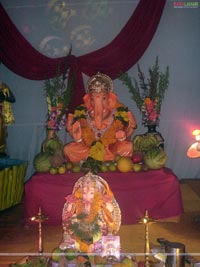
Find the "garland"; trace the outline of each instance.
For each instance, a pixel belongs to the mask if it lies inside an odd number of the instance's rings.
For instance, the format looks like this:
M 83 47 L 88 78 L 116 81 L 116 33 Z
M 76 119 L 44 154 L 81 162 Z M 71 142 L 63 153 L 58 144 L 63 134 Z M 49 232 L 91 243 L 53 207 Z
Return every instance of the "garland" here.
M 89 214 L 85 213 L 85 210 L 83 198 L 82 189 L 78 189 L 75 193 L 75 197 L 76 199 L 75 203 L 76 209 L 76 216 L 72 216 L 70 219 L 69 229 L 72 231 L 75 241 L 79 244 L 80 250 L 80 251 L 84 252 L 88 252 L 89 248 L 89 247 L 93 242 L 96 237 L 97 240 L 100 234 L 101 236 L 101 229 L 99 223 L 100 218 L 99 216 L 99 212 L 103 203 L 102 195 L 98 192 L 95 193 L 93 201 L 92 201 Z
M 94 196 L 94 199 L 92 203 L 91 202 L 90 214 L 85 218 L 84 219 L 86 222 L 91 223 L 94 221 L 98 213 L 103 202 L 102 199 L 102 195 L 98 192 L 96 192 Z M 84 202 L 82 198 L 82 189 L 78 189 L 75 193 L 76 201 L 76 213 L 79 214 L 83 214 L 84 212 Z
M 118 104 L 118 107 L 116 107 L 116 111 L 113 115 L 114 118 L 112 123 L 105 133 L 97 140 L 103 144 L 103 146 L 108 146 L 108 145 L 116 142 L 116 140 L 115 133 L 119 130 L 125 129 L 124 128 L 124 126 L 127 126 L 129 121 L 127 111 L 128 113 L 128 108 L 123 106 L 122 104 Z M 75 109 L 74 116 L 74 120 L 73 122 L 79 121 L 81 125 L 82 132 L 82 136 L 85 143 L 89 148 L 93 145 L 96 140 L 95 133 L 92 128 L 91 128 L 87 122 L 87 109 L 84 105 L 80 105 Z
M 73 202 L 76 209 L 76 215 L 74 215 L 70 218 L 69 229 L 72 233 L 74 239 L 79 246 L 81 252 L 88 252 L 91 244 L 100 239 L 102 234 L 101 230 L 101 226 L 104 220 L 109 230 L 116 230 L 116 225 L 113 221 L 111 213 L 106 206 L 106 201 L 111 201 L 112 197 L 109 195 L 103 195 L 99 192 L 95 192 L 93 200 L 91 203 L 89 215 L 85 211 L 85 203 L 83 199 L 83 195 L 82 188 L 79 188 L 74 194 Z

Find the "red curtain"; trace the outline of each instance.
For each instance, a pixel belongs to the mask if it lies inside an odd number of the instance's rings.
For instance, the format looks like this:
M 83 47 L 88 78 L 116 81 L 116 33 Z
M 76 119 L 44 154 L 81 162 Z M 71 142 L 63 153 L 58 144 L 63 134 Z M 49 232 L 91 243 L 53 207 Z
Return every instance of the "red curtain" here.
M 1 4 L 0 5 L 0 59 L 5 66 L 15 73 L 25 78 L 33 80 L 43 80 L 54 77 L 57 69 L 59 63 L 64 74 L 67 65 L 70 67 L 70 74 L 75 73 L 76 79 L 70 110 L 82 102 L 82 98 L 85 93 L 82 75 L 84 73 L 89 76 L 94 75 L 98 70 L 108 75 L 113 79 L 114 79 L 122 72 L 128 71 L 140 58 L 146 50 L 152 39 L 156 30 L 161 17 L 166 0 L 140 0 L 134 12 L 124 27 L 114 40 L 104 47 L 88 54 L 82 56 L 76 57 L 72 55 L 66 57 L 56 58 L 50 58 L 43 55 L 34 48 L 30 44 L 17 29 L 9 17 Z

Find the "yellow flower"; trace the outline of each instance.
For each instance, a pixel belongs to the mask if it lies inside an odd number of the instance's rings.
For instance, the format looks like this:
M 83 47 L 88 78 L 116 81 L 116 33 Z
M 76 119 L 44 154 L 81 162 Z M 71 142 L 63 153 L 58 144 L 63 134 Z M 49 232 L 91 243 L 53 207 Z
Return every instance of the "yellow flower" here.
M 91 146 L 90 151 L 90 156 L 96 160 L 103 161 L 104 155 L 104 146 L 101 142 L 97 141 L 94 145 Z
M 85 116 L 85 110 L 83 109 L 84 110 L 80 110 L 76 109 L 74 113 L 74 117 L 78 117 Z
M 123 120 L 127 122 L 128 122 L 129 118 L 128 119 L 127 111 L 118 111 L 115 116 L 118 117 L 122 117 Z

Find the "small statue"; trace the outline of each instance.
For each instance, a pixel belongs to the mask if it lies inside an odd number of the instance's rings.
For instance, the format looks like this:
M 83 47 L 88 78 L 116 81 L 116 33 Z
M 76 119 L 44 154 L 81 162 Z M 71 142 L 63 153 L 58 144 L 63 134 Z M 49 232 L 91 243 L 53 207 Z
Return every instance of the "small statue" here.
M 84 103 L 76 108 L 73 114 L 69 114 L 68 117 L 66 129 L 72 137 L 74 141 L 69 143 L 64 146 L 64 153 L 66 158 L 73 162 L 79 162 L 82 160 L 87 160 L 88 156 L 97 160 L 104 161 L 114 160 L 116 155 L 131 157 L 133 152 L 133 145 L 130 138 L 136 127 L 136 122 L 132 113 L 122 104 L 118 101 L 118 97 L 113 91 L 113 82 L 106 74 L 98 73 L 88 80 L 86 93 L 83 99 Z
M 11 91 L 7 85 L 1 81 L 0 82 L 0 157 L 5 157 L 7 156 L 5 152 L 6 148 L 6 144 L 7 132 L 6 125 L 13 124 L 14 122 L 14 118 L 12 110 L 11 105 L 10 103 L 14 103 L 15 102 L 15 98 Z
M 95 244 L 102 238 L 100 237 L 110 234 L 116 234 L 120 228 L 121 222 L 121 213 L 118 204 L 115 199 L 112 192 L 109 187 L 106 181 L 100 177 L 89 172 L 84 176 L 79 178 L 75 185 L 72 193 L 66 197 L 66 202 L 64 206 L 63 211 L 62 217 L 64 234 L 63 235 L 63 241 L 61 247 L 69 247 L 73 239 L 77 249 L 82 252 L 94 252 L 94 248 Z

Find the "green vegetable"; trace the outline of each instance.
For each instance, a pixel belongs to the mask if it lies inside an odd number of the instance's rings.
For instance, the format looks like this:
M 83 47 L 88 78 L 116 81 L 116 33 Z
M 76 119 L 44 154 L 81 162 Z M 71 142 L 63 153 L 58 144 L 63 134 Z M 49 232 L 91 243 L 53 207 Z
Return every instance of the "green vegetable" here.
M 156 147 L 155 147 L 146 152 L 143 159 L 144 159 L 144 163 L 150 168 L 148 169 L 159 169 L 165 166 L 167 160 L 167 156 L 164 150 L 160 148 Z
M 51 166 L 51 160 L 52 154 L 48 152 L 41 152 L 35 156 L 33 162 L 34 167 L 36 171 L 41 172 L 48 172 Z
M 149 133 L 145 135 L 136 135 L 133 140 L 133 144 L 134 152 L 145 152 L 155 147 L 158 147 L 158 142 L 156 138 L 153 134 Z
M 44 151 L 47 152 L 54 154 L 58 149 L 62 149 L 63 147 L 63 145 L 61 141 L 57 138 L 52 138 L 48 140 L 47 141 L 44 146 Z

